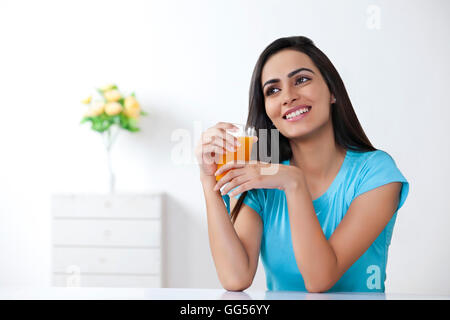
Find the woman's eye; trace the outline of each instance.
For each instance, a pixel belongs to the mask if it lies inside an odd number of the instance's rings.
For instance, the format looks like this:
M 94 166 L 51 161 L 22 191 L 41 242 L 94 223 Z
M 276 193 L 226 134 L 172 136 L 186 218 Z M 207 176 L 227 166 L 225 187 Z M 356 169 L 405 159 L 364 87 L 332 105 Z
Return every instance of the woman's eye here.
M 266 91 L 266 95 L 268 96 L 272 94 L 274 89 L 277 89 L 275 88 L 270 88 Z
M 309 78 L 305 77 L 299 77 L 296 81 L 296 83 L 301 82 L 301 83 L 305 82 L 309 80 Z M 304 81 L 298 81 L 301 80 L 304 79 Z
M 301 83 L 300 84 L 305 82 L 311 79 L 308 78 L 303 76 L 302 76 L 298 78 L 297 77 L 295 84 Z M 270 88 L 266 91 L 266 95 L 268 96 L 272 94 L 274 89 L 278 89 L 276 88 Z

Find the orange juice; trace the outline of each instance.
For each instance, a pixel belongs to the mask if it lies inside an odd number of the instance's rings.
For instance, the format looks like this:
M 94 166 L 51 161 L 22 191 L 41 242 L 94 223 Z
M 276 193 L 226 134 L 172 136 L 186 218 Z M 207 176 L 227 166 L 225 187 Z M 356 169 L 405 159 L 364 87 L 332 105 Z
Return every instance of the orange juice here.
M 241 137 L 236 137 L 241 145 L 236 148 L 238 149 L 234 152 L 228 151 L 224 154 L 223 154 L 220 162 L 217 166 L 217 170 L 226 163 L 234 161 L 243 161 L 247 162 L 250 161 L 250 157 L 251 155 L 254 138 L 253 136 L 239 136 Z M 228 171 L 216 176 L 216 181 L 220 180 Z

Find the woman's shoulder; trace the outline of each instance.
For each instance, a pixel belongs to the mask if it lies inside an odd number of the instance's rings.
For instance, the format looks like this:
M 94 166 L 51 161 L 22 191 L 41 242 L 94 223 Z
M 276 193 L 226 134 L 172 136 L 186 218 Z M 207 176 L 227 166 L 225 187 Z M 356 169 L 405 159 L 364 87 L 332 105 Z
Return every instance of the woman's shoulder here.
M 358 177 L 361 181 L 368 180 L 388 180 L 392 178 L 397 178 L 403 181 L 406 181 L 392 156 L 387 152 L 383 150 L 377 149 L 378 150 L 361 152 L 348 150 L 349 160 L 348 168 L 350 168 L 349 175 L 353 177 Z
M 392 182 L 402 182 L 401 197 L 398 209 L 402 206 L 407 196 L 409 189 L 409 183 L 398 167 L 392 156 L 388 152 L 381 150 L 374 150 L 376 151 L 363 152 L 359 153 L 353 151 L 350 153 L 354 160 L 355 160 L 349 171 L 348 176 L 355 180 L 355 183 L 351 185 L 354 188 L 353 199 L 365 192 Z
M 372 151 L 364 151 L 366 152 L 354 151 L 349 149 L 347 154 L 348 158 L 347 163 L 347 171 L 346 178 L 350 180 L 356 179 L 359 183 L 363 183 L 366 181 L 388 180 L 391 178 L 395 178 L 404 181 L 406 181 L 393 158 L 388 152 L 379 149 Z
M 379 149 L 372 151 L 359 151 L 348 149 L 347 151 L 347 155 L 350 161 L 355 164 L 359 164 L 361 166 L 371 166 L 388 165 L 395 164 L 395 162 L 391 155 L 387 152 L 383 150 Z

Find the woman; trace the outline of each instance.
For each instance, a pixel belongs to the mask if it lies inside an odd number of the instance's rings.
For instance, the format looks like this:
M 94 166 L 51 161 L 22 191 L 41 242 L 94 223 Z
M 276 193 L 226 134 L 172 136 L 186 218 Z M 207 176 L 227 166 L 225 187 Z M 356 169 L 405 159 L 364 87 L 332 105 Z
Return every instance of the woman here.
M 219 279 L 225 289 L 233 291 L 245 290 L 251 285 L 256 271 L 260 253 L 265 270 L 268 290 L 290 290 L 314 292 L 352 291 L 357 292 L 385 292 L 387 254 L 398 209 L 404 204 L 410 186 L 388 153 L 374 148 L 361 127 L 339 74 L 326 56 L 307 37 L 290 37 L 276 40 L 263 51 L 256 64 L 252 77 L 247 125 L 255 127 L 259 139 L 256 146 L 267 142 L 267 150 L 271 150 L 270 137 L 264 142 L 260 136 L 260 129 L 274 129 L 279 131 L 279 164 L 257 161 L 248 164 L 228 163 L 217 170 L 216 163 L 221 154 L 235 145 L 237 141 L 225 130 L 234 128 L 232 124 L 220 123 L 205 131 L 195 150 L 200 164 L 200 176 L 206 202 L 209 241 Z M 278 166 L 275 174 L 262 174 L 262 169 L 274 165 Z M 227 171 L 226 175 L 216 183 L 215 176 Z

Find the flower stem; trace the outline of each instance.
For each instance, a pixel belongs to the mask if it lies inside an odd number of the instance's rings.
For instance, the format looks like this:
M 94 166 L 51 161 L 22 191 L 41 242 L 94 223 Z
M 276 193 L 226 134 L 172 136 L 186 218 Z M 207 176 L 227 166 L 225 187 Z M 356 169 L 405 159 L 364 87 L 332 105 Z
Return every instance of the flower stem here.
M 111 130 L 111 126 L 107 131 L 103 133 L 104 143 L 106 148 L 109 176 L 109 193 L 113 194 L 115 191 L 115 176 L 112 168 L 111 157 L 111 153 L 112 145 L 117 137 L 119 130 L 118 130 L 113 136 Z

